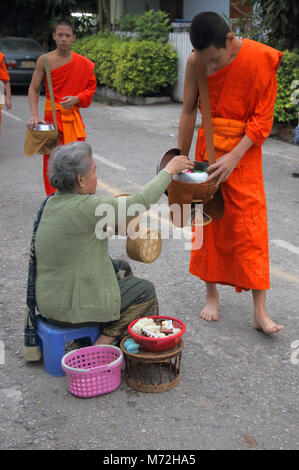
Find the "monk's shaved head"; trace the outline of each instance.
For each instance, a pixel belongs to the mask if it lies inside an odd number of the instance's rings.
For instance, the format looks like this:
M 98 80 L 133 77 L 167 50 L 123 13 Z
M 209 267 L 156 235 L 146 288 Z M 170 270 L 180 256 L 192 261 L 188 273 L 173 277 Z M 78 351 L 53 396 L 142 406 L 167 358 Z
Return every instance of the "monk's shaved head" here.
M 217 49 L 226 47 L 227 34 L 231 31 L 228 25 L 222 17 L 216 13 L 212 12 L 202 12 L 195 16 L 192 21 L 190 28 L 190 40 L 192 45 L 195 49 L 200 51 L 206 49 L 210 46 L 216 47 Z
M 75 34 L 75 29 L 73 24 L 69 19 L 65 18 L 61 18 L 56 21 L 53 28 L 53 32 L 55 33 L 58 26 L 67 26 L 71 29 L 73 34 Z

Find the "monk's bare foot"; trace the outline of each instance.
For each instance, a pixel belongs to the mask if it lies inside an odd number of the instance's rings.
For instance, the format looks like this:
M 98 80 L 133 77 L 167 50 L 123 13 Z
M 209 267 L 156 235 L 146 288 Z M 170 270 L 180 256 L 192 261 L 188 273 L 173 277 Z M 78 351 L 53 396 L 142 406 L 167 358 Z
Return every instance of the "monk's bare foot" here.
M 203 309 L 200 314 L 200 317 L 207 321 L 218 321 L 219 319 L 219 295 L 215 285 L 209 285 L 207 288 L 206 303 Z
M 267 312 L 265 303 L 266 297 L 266 290 L 256 290 L 252 290 L 254 305 L 254 312 L 253 327 L 257 329 L 262 330 L 264 333 L 269 335 L 274 334 L 280 331 L 284 328 L 282 325 L 278 325 L 272 321 Z
M 253 326 L 255 329 L 262 330 L 264 333 L 269 335 L 274 334 L 280 331 L 284 328 L 284 326 L 275 324 L 268 315 L 266 311 L 261 314 L 262 313 L 255 313 L 254 315 Z

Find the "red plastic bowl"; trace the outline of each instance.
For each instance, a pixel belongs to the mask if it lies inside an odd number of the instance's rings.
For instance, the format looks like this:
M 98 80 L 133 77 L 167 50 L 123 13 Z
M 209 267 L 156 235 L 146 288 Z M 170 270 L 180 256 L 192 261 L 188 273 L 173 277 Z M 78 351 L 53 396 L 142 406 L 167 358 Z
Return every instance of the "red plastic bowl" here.
M 141 319 L 141 317 L 131 322 L 128 327 L 128 332 L 133 338 L 136 343 L 140 344 L 144 350 L 152 352 L 158 352 L 167 351 L 173 349 L 181 340 L 182 335 L 186 332 L 186 328 L 185 324 L 181 321 L 175 318 L 168 316 L 148 316 L 144 318 L 161 319 L 172 320 L 174 328 L 179 328 L 182 330 L 180 332 L 174 335 L 169 336 L 162 338 L 148 338 L 141 335 L 135 333 L 132 328 L 135 323 Z

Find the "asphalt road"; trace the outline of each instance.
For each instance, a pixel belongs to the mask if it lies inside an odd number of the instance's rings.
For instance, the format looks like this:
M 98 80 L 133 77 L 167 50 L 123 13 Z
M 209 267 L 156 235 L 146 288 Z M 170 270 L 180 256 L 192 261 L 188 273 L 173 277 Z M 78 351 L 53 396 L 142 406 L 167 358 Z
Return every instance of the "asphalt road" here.
M 271 285 L 267 300 L 268 311 L 273 319 L 285 326 L 284 330 L 271 338 L 251 328 L 252 302 L 250 293 L 237 294 L 231 287 L 220 287 L 221 306 L 219 322 L 208 323 L 198 318 L 205 299 L 203 283 L 188 273 L 189 255 L 184 246 L 184 240 L 164 240 L 161 257 L 151 266 L 131 261 L 135 274 L 155 282 L 161 313 L 181 318 L 186 324 L 180 381 L 173 390 L 158 394 L 146 394 L 129 389 L 123 378 L 120 387 L 113 393 L 85 400 L 74 397 L 69 393 L 65 377 L 54 378 L 45 373 L 42 363 L 28 364 L 23 361 L 23 332 L 29 247 L 34 217 L 44 197 L 41 156 L 23 157 L 25 124 L 30 112 L 26 96 L 13 96 L 13 109 L 2 114 L 2 136 L 0 142 L 0 254 L 0 338 L 1 342 L 0 371 L 0 449 L 129 449 L 174 450 L 231 449 L 296 449 L 299 442 L 298 384 L 299 362 L 299 326 L 298 322 L 299 254 L 298 227 L 299 180 L 292 177 L 292 172 L 299 171 L 298 147 L 269 138 L 264 147 L 264 177 L 268 206 Z M 96 158 L 100 192 L 109 195 L 136 191 L 154 176 L 158 160 L 165 150 L 176 145 L 180 104 L 142 107 L 110 106 L 94 103 L 82 112 L 88 136 Z M 110 240 L 110 250 L 113 257 L 126 257 L 125 240 Z M 168 202 L 163 195 L 161 202 Z

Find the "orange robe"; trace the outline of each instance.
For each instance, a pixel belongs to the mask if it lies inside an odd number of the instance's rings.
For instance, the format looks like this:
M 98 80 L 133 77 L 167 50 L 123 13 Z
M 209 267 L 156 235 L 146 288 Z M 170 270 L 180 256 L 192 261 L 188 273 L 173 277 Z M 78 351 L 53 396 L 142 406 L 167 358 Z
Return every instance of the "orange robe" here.
M 91 103 L 94 94 L 96 89 L 96 79 L 94 73 L 94 63 L 82 56 L 73 52 L 71 61 L 63 66 L 58 67 L 51 71 L 52 82 L 59 135 L 59 143 L 60 145 L 75 141 L 84 141 L 86 136 L 85 129 L 79 110 L 80 107 L 88 107 Z M 44 155 L 44 167 L 43 171 L 45 190 L 48 196 L 57 190 L 51 186 L 47 176 L 48 168 L 49 155 Z M 45 75 L 46 97 L 45 113 L 44 117 L 46 121 L 54 122 L 53 118 L 49 91 L 46 77 Z M 64 109 L 59 104 L 64 96 L 78 96 L 79 100 L 79 104 L 68 110 Z
M 4 54 L 0 52 L 0 81 L 6 82 L 10 80 L 10 78 L 5 64 L 4 59 L 5 58 Z M 1 117 L 2 101 L 2 97 L 0 92 L 0 127 L 1 125 Z
M 277 89 L 276 73 L 283 53 L 262 44 L 248 39 L 243 39 L 241 48 L 232 63 L 208 77 L 208 85 L 213 126 L 216 158 L 220 157 L 235 147 L 245 134 L 250 138 L 253 144 L 244 155 L 228 179 L 221 185 L 225 204 L 224 216 L 204 227 L 202 249 L 191 251 L 190 266 L 190 273 L 199 277 L 204 281 L 234 286 L 237 291 L 253 289 L 270 289 L 267 217 L 266 202 L 263 181 L 261 146 L 272 130 L 274 105 Z M 204 130 L 202 126 L 199 130 L 196 146 L 196 160 L 207 160 Z

